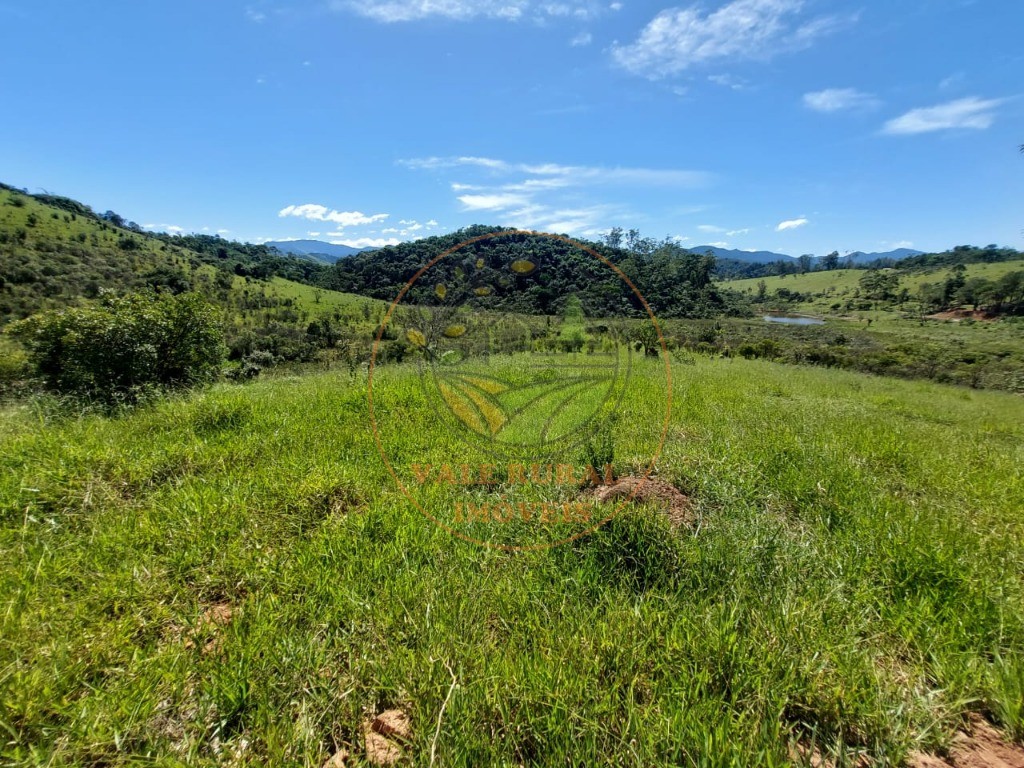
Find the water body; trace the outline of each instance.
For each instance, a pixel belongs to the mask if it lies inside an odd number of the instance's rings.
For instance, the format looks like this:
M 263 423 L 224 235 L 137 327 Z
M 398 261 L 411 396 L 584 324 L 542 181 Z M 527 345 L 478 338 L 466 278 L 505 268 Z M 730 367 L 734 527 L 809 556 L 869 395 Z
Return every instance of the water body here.
M 801 316 L 788 316 L 766 315 L 762 317 L 766 322 L 801 326 L 812 325 L 823 325 L 825 321 L 817 318 Z

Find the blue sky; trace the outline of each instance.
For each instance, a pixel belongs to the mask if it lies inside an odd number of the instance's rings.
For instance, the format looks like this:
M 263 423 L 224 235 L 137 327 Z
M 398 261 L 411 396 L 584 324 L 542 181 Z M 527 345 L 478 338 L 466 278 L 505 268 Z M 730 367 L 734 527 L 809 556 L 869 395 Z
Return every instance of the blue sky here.
M 0 0 L 0 181 L 66 195 L 157 229 L 217 232 L 242 240 L 311 238 L 362 245 L 388 243 L 455 229 L 471 223 L 504 224 L 591 238 L 616 225 L 684 243 L 799 253 L 998 243 L 1024 249 L 1024 76 L 1024 4 L 1016 0 L 708 0 L 675 4 L 669 0 L 229 0 L 81 3 L 52 0 Z

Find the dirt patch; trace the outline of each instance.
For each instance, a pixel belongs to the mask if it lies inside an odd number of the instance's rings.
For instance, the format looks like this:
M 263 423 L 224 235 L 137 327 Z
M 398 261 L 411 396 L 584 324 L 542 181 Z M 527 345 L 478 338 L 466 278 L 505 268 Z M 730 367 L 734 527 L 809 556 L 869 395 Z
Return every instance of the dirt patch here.
M 346 762 L 349 758 L 349 751 L 342 749 L 335 753 L 323 763 L 322 768 L 346 768 Z
M 200 644 L 203 655 L 207 655 L 218 652 L 222 648 L 223 638 L 223 628 L 229 625 L 236 611 L 230 603 L 223 602 L 210 605 L 204 609 L 196 626 L 187 634 L 179 628 L 173 633 L 179 637 L 184 636 L 184 647 L 189 650 Z
M 790 746 L 790 758 L 794 764 L 811 768 L 836 768 L 836 762 L 830 758 L 825 756 L 815 747 L 809 747 L 800 743 Z M 863 755 L 846 756 L 852 768 L 871 768 L 872 762 Z
M 997 317 L 984 310 L 978 310 L 954 309 L 925 316 L 929 319 L 947 321 L 973 320 L 982 321 L 993 321 Z
M 986 721 L 977 716 L 972 716 L 967 730 L 959 733 L 954 739 L 948 756 L 944 758 L 915 752 L 909 756 L 907 764 L 911 768 L 1024 768 L 1024 746 L 1009 741 Z
M 392 766 L 402 759 L 404 753 L 399 742 L 408 742 L 412 737 L 411 720 L 406 712 L 392 708 L 363 723 L 364 741 L 367 761 L 374 766 Z
M 697 517 L 692 500 L 669 483 L 657 478 L 647 478 L 632 476 L 618 478 L 613 484 L 597 486 L 590 493 L 591 497 L 599 502 L 629 501 L 635 503 L 649 503 L 656 507 L 666 516 L 673 527 L 692 526 L 696 523 Z

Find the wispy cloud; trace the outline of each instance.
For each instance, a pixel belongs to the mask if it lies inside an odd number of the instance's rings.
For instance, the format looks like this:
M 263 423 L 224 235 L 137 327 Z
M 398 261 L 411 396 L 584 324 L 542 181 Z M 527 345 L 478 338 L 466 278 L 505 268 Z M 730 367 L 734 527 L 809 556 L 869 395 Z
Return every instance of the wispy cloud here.
M 548 162 L 513 162 L 500 159 L 467 155 L 450 157 L 431 157 L 402 160 L 400 164 L 411 169 L 460 175 L 448 183 L 463 212 L 490 212 L 495 223 L 529 229 L 582 234 L 588 236 L 599 234 L 613 220 L 627 217 L 628 211 L 621 205 L 603 200 L 592 200 L 598 190 L 609 192 L 626 187 L 642 187 L 692 188 L 708 184 L 714 176 L 706 172 L 678 169 L 570 165 Z
M 883 133 L 894 135 L 910 135 L 952 129 L 966 129 L 983 130 L 989 128 L 993 123 L 995 118 L 994 109 L 1005 101 L 1005 99 L 982 99 L 975 97 L 969 97 L 952 101 L 931 107 L 914 109 L 887 122 L 883 129 Z
M 880 101 L 872 95 L 853 88 L 831 88 L 820 91 L 806 93 L 803 97 L 803 103 L 807 108 L 821 112 L 829 113 L 847 110 L 872 108 L 878 105 Z
M 850 17 L 825 16 L 807 19 L 801 13 L 805 0 L 734 0 L 712 12 L 706 13 L 696 6 L 663 10 L 650 21 L 632 44 L 613 44 L 612 55 L 616 63 L 628 71 L 655 79 L 677 74 L 693 66 L 723 59 L 767 59 L 779 52 L 797 50 L 808 47 L 821 37 L 854 20 Z
M 151 223 L 142 225 L 144 229 L 159 231 L 163 231 L 173 235 L 181 234 L 185 232 L 184 228 L 176 225 L 161 223 Z
M 513 194 L 486 194 L 482 195 L 462 195 L 457 198 L 466 210 L 490 210 L 495 211 L 506 210 L 510 208 L 525 206 L 529 200 L 526 196 Z
M 289 217 L 296 217 L 314 221 L 331 222 L 344 227 L 370 224 L 385 220 L 390 216 L 386 213 L 367 215 L 357 211 L 339 211 L 329 209 L 325 206 L 316 204 L 305 204 L 301 205 L 290 205 L 280 211 L 278 215 L 282 218 Z
M 344 245 L 355 248 L 366 248 L 370 247 L 377 248 L 398 244 L 403 241 L 396 237 L 384 238 L 360 237 L 358 238 L 350 238 L 339 240 L 330 240 L 329 242 L 334 245 Z
M 718 74 L 708 76 L 708 81 L 720 86 L 736 90 L 742 90 L 747 86 L 743 81 L 729 74 Z
M 592 0 L 563 0 L 556 2 L 545 0 L 331 0 L 330 6 L 334 11 L 351 12 L 384 23 L 410 22 L 435 17 L 464 21 L 480 18 L 514 21 L 525 19 L 539 20 L 559 18 L 589 19 L 604 12 L 602 5 Z
M 590 45 L 593 39 L 591 32 L 582 32 L 571 38 L 569 44 L 573 47 L 582 47 Z
M 562 187 L 586 184 L 627 184 L 681 186 L 698 186 L 708 183 L 713 175 L 703 171 L 625 167 L 587 166 L 564 165 L 555 163 L 516 163 L 485 157 L 462 156 L 458 157 L 434 157 L 400 160 L 399 164 L 413 169 L 433 170 L 474 167 L 491 171 L 496 176 L 516 173 L 534 177 L 518 183 L 513 187 L 521 190 Z M 457 181 L 452 187 L 459 190 L 480 189 L 479 185 L 468 185 Z
M 726 229 L 722 227 L 711 225 L 702 224 L 697 226 L 698 230 L 705 233 L 722 233 L 726 232 Z
M 801 217 L 796 219 L 781 221 L 776 227 L 776 233 L 799 228 L 808 224 L 809 220 L 806 218 Z

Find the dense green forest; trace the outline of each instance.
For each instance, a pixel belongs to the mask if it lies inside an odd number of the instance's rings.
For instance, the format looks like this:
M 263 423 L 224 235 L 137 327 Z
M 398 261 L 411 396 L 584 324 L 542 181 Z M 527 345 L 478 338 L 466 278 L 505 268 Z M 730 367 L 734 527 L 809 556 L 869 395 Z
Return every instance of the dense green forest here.
M 327 278 L 326 286 L 339 291 L 359 293 L 391 301 L 425 264 L 463 243 L 483 236 L 441 259 L 409 292 L 405 300 L 414 304 L 430 304 L 437 284 L 446 285 L 446 299 L 477 309 L 532 314 L 561 314 L 569 297 L 577 296 L 587 317 L 640 317 L 646 314 L 640 299 L 608 265 L 566 240 L 502 228 L 475 226 L 449 234 L 359 254 L 336 263 Z M 713 285 L 714 258 L 691 253 L 667 240 L 642 251 L 602 244 L 586 244 L 623 273 L 659 316 L 692 318 L 748 314 L 745 302 L 738 295 Z M 515 271 L 512 264 L 525 259 L 532 265 L 528 271 Z

